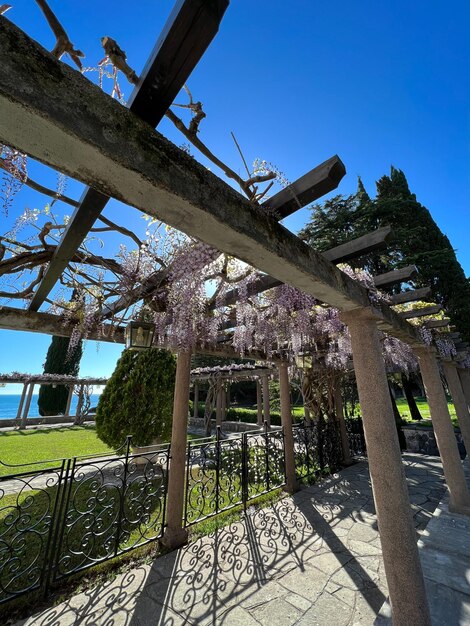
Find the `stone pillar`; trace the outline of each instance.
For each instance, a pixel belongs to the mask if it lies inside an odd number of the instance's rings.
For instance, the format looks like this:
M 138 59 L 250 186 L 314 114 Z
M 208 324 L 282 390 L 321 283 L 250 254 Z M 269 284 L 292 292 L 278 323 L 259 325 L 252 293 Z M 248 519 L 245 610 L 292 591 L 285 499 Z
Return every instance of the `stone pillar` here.
M 455 409 L 459 425 L 467 452 L 467 456 L 470 456 L 470 416 L 469 409 L 465 395 L 462 387 L 457 369 L 456 363 L 451 361 L 444 361 L 443 364 L 444 373 L 449 389 Z
M 66 406 L 64 416 L 70 416 L 71 403 L 72 401 L 74 388 L 71 384 L 68 388 L 68 394 Z
M 369 468 L 392 611 L 393 626 L 430 626 L 431 622 L 417 546 L 417 539 L 412 517 L 406 482 L 395 424 L 380 341 L 375 321 L 369 309 L 359 309 L 342 314 L 343 321 L 348 325 L 351 338 L 354 365 L 367 447 Z
M 227 393 L 224 385 L 221 388 L 221 420 L 224 421 L 226 420 L 227 406 Z
M 190 382 L 191 356 L 190 352 L 180 351 L 177 358 L 177 365 L 174 398 L 172 432 L 171 443 L 171 455 L 168 479 L 167 510 L 166 519 L 167 523 L 162 542 L 168 549 L 174 549 L 184 544 L 187 540 L 188 534 L 183 525 L 183 517 L 185 493 L 185 474 L 187 443 L 187 428 Z
M 257 403 L 257 425 L 262 426 L 263 424 L 263 417 L 262 394 L 262 388 L 259 379 L 256 380 Z
M 198 418 L 198 414 L 199 396 L 199 387 L 198 383 L 194 383 L 194 393 L 193 412 L 193 416 L 194 418 Z
M 343 464 L 347 466 L 353 463 L 350 452 L 349 443 L 345 422 L 344 415 L 340 384 L 340 379 L 339 377 L 335 384 L 334 396 L 335 408 L 335 412 L 339 427 L 340 433 L 343 458 Z
M 22 418 L 21 417 L 20 429 L 22 429 L 26 428 L 26 422 L 28 415 L 30 407 L 34 389 L 35 385 L 35 383 L 29 383 L 29 389 L 27 393 L 26 400 L 24 406 Z
M 263 406 L 264 419 L 270 427 L 271 423 L 270 408 L 269 385 L 269 379 L 266 374 L 262 379 Z
M 23 383 L 23 388 L 18 408 L 16 418 L 19 421 L 21 418 L 23 408 L 26 395 L 28 387 L 28 383 Z
M 223 392 L 222 383 L 219 377 L 216 384 L 216 426 L 221 426 L 222 420 L 222 396 Z
M 281 420 L 284 436 L 285 461 L 286 475 L 286 483 L 284 490 L 289 493 L 295 492 L 298 488 L 295 471 L 294 441 L 293 437 L 291 405 L 290 398 L 290 389 L 288 371 L 288 364 L 283 361 L 278 365 L 279 375 L 280 394 L 281 416 Z
M 465 369 L 459 368 L 458 370 L 459 376 L 464 394 L 466 399 L 467 405 L 470 411 L 470 369 Z
M 422 377 L 430 410 L 435 435 L 440 454 L 446 481 L 450 495 L 449 509 L 453 512 L 470 514 L 470 498 L 458 449 L 439 370 L 435 355 L 432 349 L 425 346 L 415 349 L 419 360 Z

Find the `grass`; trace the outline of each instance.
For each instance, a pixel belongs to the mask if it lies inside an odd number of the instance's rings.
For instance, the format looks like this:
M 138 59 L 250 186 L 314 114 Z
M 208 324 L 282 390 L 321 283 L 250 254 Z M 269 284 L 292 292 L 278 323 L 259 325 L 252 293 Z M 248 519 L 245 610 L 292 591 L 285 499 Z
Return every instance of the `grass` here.
M 8 431 L 0 433 L 0 461 L 12 465 L 18 465 L 53 459 L 70 458 L 90 454 L 105 454 L 113 451 L 97 437 L 96 430 L 92 427 L 71 426 L 59 428 L 30 429 L 19 431 Z M 0 476 L 22 471 L 22 468 L 10 468 L 0 465 Z M 55 467 L 55 463 L 43 463 L 40 468 Z
M 411 420 L 410 411 L 406 399 L 397 399 L 396 402 L 399 413 L 406 422 L 415 425 L 431 426 L 432 425 L 430 412 L 428 403 L 422 399 L 416 398 L 416 403 L 424 420 L 418 421 Z M 453 402 L 448 402 L 449 411 L 453 425 L 458 427 L 458 423 Z

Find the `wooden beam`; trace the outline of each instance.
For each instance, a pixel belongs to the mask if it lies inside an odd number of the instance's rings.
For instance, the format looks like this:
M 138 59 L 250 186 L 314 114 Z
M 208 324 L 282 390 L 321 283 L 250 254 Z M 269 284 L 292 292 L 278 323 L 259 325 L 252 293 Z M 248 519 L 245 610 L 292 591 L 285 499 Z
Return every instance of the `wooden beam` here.
M 0 329 L 30 332 L 59 336 L 70 337 L 74 326 L 64 326 L 62 317 L 48 313 L 38 312 L 2 306 L 0 310 Z M 196 347 L 196 353 L 227 358 L 243 358 L 276 362 L 276 358 L 267 358 L 263 352 L 255 350 L 243 357 L 229 345 L 212 346 L 202 345 Z M 119 344 L 125 344 L 125 327 L 115 327 L 110 324 L 101 324 L 88 334 L 86 339 Z
M 442 311 L 443 306 L 439 305 L 432 305 L 434 306 L 424 307 L 404 312 L 399 312 L 400 317 L 403 319 L 411 319 L 425 316 L 430 315 L 434 315 Z
M 153 127 L 159 123 L 216 34 L 230 0 L 178 0 L 143 70 L 138 82 L 131 95 L 128 104 L 130 110 Z M 37 311 L 43 303 L 109 200 L 109 196 L 88 187 L 83 193 L 78 205 L 73 214 L 51 261 L 29 305 L 30 310 Z
M 313 202 L 332 190 L 336 189 L 339 183 L 346 173 L 346 169 L 340 158 L 335 155 L 310 171 L 282 190 L 264 202 L 263 206 L 273 211 L 278 219 L 282 219 L 288 216 L 307 205 Z
M 357 238 L 321 253 L 323 257 L 328 260 L 335 263 L 342 263 L 359 257 L 377 250 L 385 249 L 393 231 L 390 226 L 386 226 L 365 235 Z
M 431 320 L 427 322 L 423 323 L 426 327 L 431 329 L 436 328 L 441 328 L 449 325 L 449 324 L 451 320 L 448 318 L 444 318 L 440 320 Z
M 417 267 L 413 265 L 409 265 L 399 269 L 390 271 L 380 275 L 374 276 L 374 282 L 375 286 L 379 288 L 384 287 L 390 286 L 398 283 L 407 282 L 418 273 Z
M 431 287 L 425 287 L 419 289 L 406 291 L 401 293 L 392 295 L 391 297 L 393 305 L 401 304 L 418 301 L 424 300 L 428 298 L 431 294 Z
M 350 241 L 320 253 L 322 257 L 333 263 L 339 263 L 349 259 L 354 258 L 371 251 L 386 246 L 386 242 L 391 234 L 391 227 L 387 226 L 364 236 L 359 237 Z M 260 277 L 248 285 L 247 292 L 249 297 L 263 292 L 283 284 L 282 281 L 277 280 L 271 276 L 266 275 Z M 227 292 L 223 300 L 223 306 L 229 306 L 237 303 L 240 298 L 240 294 L 237 287 Z M 212 310 L 217 308 L 215 303 L 209 308 Z
M 191 157 L 172 144 L 130 111 L 108 96 L 83 76 L 55 58 L 5 19 L 0 17 L 0 140 L 73 177 L 104 193 L 139 209 L 211 245 L 248 263 L 342 311 L 371 306 L 367 290 L 278 223 L 262 213 L 247 200 Z M 377 322 L 387 327 L 390 333 L 413 344 L 423 345 L 418 332 L 387 306 L 380 304 L 373 307 Z

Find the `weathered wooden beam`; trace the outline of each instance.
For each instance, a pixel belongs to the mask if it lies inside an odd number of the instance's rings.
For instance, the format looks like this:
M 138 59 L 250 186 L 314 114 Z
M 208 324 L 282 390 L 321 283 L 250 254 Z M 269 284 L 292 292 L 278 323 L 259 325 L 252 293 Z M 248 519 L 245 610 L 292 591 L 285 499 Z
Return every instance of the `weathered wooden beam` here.
M 431 287 L 424 287 L 414 290 L 406 291 L 401 293 L 392 295 L 391 298 L 393 305 L 401 304 L 423 300 L 427 299 L 431 294 Z
M 442 318 L 444 319 L 436 320 L 431 320 L 424 323 L 426 327 L 431 329 L 436 328 L 441 328 L 447 326 L 452 321 L 448 318 Z
M 366 253 L 386 246 L 386 242 L 391 233 L 391 227 L 384 227 L 366 235 L 359 237 L 348 242 L 335 247 L 321 253 L 321 256 L 333 263 L 340 263 L 346 260 L 360 256 Z M 249 297 L 263 292 L 282 284 L 282 281 L 277 280 L 271 276 L 266 275 L 258 278 L 248 285 L 247 292 Z M 240 298 L 240 293 L 237 287 L 227 292 L 223 300 L 223 306 L 235 305 Z M 210 307 L 211 310 L 217 308 L 215 303 Z
M 440 338 L 451 340 L 458 340 L 461 336 L 462 335 L 458 332 L 451 332 L 441 331 L 436 334 Z
M 144 68 L 137 84 L 130 97 L 128 104 L 130 110 L 153 127 L 159 123 L 216 34 L 225 11 L 230 0 L 178 0 Z M 37 311 L 43 303 L 109 200 L 109 196 L 88 187 L 83 193 L 78 205 L 71 218 L 53 257 L 29 305 L 30 310 Z
M 365 235 L 357 238 L 321 253 L 323 257 L 328 260 L 335 263 L 342 263 L 359 257 L 377 250 L 385 249 L 392 233 L 391 226 L 385 226 Z
M 59 316 L 48 313 L 37 312 L 9 307 L 2 306 L 0 309 L 0 329 L 16 330 L 68 337 L 72 334 L 73 327 L 64 325 L 63 319 Z M 120 327 L 114 327 L 108 324 L 104 324 L 89 333 L 88 339 L 99 341 L 114 343 L 124 343 L 124 328 Z
M 55 58 L 4 18 L 0 18 L 0 140 L 110 196 L 114 197 L 268 273 L 278 280 L 290 284 L 343 311 L 371 306 L 367 289 L 341 271 L 285 228 L 253 206 L 236 191 L 163 137 L 130 111 L 108 96 L 83 76 Z M 375 311 L 378 322 L 386 326 L 392 334 L 409 342 L 423 345 L 418 332 L 387 306 L 381 304 Z
M 268 208 L 273 211 L 278 219 L 283 219 L 329 192 L 337 188 L 339 183 L 346 173 L 346 169 L 340 158 L 335 155 L 310 171 L 264 202 L 263 206 Z
M 442 311 L 442 306 L 438 304 L 433 306 L 425 307 L 404 312 L 400 312 L 399 314 L 401 318 L 406 320 L 429 315 L 434 315 Z
M 417 268 L 413 265 L 409 265 L 399 269 L 390 271 L 380 275 L 374 276 L 374 283 L 377 288 L 385 287 L 393 285 L 399 283 L 406 282 L 415 276 L 418 272 Z
M 71 335 L 74 327 L 70 325 L 64 325 L 64 320 L 59 316 L 53 314 L 1 306 L 0 311 L 0 329 L 30 332 L 67 337 Z M 209 346 L 202 345 L 196 347 L 196 353 L 227 358 L 241 358 L 261 360 L 276 361 L 275 357 L 267 359 L 265 354 L 255 350 L 243 357 L 230 345 Z M 112 326 L 111 324 L 101 324 L 87 334 L 87 339 L 110 343 L 125 344 L 125 328 Z

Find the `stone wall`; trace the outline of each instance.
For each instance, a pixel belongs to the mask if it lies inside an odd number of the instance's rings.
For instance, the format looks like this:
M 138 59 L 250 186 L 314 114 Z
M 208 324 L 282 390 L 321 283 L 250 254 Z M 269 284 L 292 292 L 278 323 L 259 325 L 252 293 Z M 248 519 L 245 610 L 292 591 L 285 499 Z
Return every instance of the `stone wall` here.
M 406 440 L 408 452 L 415 452 L 435 456 L 439 456 L 439 453 L 433 429 L 413 426 L 405 426 L 402 427 Z M 455 430 L 455 434 L 461 458 L 465 458 L 466 452 L 461 433 L 459 430 Z
M 258 430 L 261 428 L 257 424 L 234 421 L 223 421 L 221 427 L 222 431 L 231 432 L 244 432 Z M 202 418 L 198 418 L 190 417 L 188 420 L 188 426 L 200 429 L 204 429 L 204 421 Z M 212 424 L 212 429 L 214 432 L 216 424 L 215 420 L 211 420 Z

